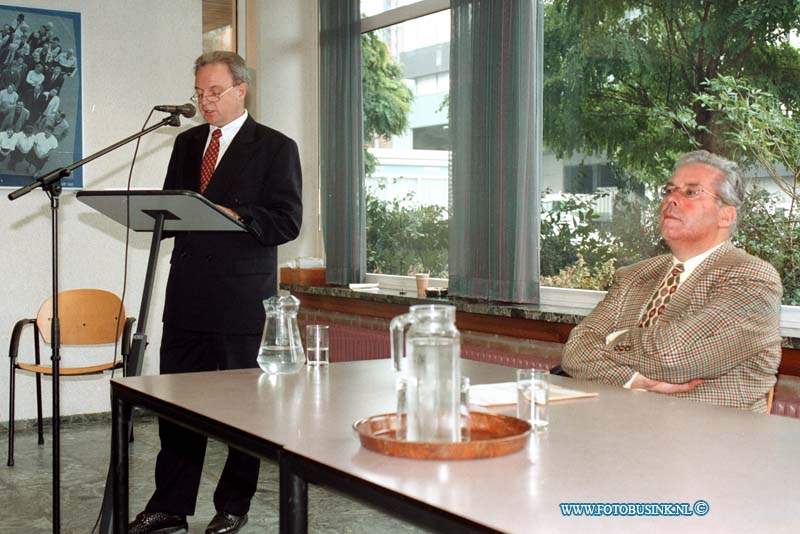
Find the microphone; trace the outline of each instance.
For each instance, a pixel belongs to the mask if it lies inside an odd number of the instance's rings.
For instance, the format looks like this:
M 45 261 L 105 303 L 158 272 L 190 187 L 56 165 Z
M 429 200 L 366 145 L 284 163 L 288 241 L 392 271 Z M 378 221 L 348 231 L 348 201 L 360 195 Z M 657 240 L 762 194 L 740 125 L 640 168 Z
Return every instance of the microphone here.
M 194 105 L 188 103 L 181 105 L 160 105 L 154 106 L 155 111 L 166 112 L 172 114 L 178 114 L 182 115 L 187 118 L 193 117 L 196 113 L 196 109 Z

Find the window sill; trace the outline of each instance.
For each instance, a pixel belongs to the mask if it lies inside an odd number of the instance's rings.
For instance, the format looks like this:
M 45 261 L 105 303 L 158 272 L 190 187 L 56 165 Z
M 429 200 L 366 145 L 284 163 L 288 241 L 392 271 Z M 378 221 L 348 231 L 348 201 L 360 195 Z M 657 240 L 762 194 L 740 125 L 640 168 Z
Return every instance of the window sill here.
M 606 291 L 586 290 L 541 286 L 541 307 L 545 307 L 550 310 L 559 310 L 558 313 L 563 313 L 565 309 L 567 314 L 571 315 L 586 316 L 605 297 Z M 782 305 L 781 310 L 780 333 L 784 338 L 784 346 L 795 348 L 800 348 L 800 306 L 790 306 Z M 392 275 L 367 274 L 366 282 L 379 283 L 381 288 L 411 292 L 415 292 L 415 281 L 413 277 Z M 429 283 L 430 287 L 448 287 L 448 280 L 443 278 L 431 278 Z M 510 306 L 504 303 L 500 304 L 494 306 Z
M 406 306 L 418 304 L 447 304 L 454 305 L 458 311 L 492 316 L 544 321 L 574 325 L 578 323 L 591 311 L 580 307 L 504 303 L 452 297 L 432 298 L 421 298 L 417 296 L 416 290 L 381 288 L 377 290 L 352 290 L 348 288 L 332 286 L 305 286 L 289 284 L 281 284 L 281 289 L 309 294 L 335 297 L 357 299 L 365 301 Z
M 417 296 L 413 278 L 404 276 L 368 275 L 366 281 L 381 283 L 380 290 L 358 291 L 336 286 L 308 286 L 289 284 L 281 284 L 281 288 L 294 292 L 330 297 L 356 299 L 366 302 L 405 307 L 417 304 L 448 304 L 456 306 L 457 311 L 464 313 L 521 320 L 538 321 L 563 325 L 577 325 L 604 296 L 605 292 L 542 287 L 543 304 L 519 304 L 452 297 L 434 298 L 421 298 Z M 781 330 L 784 348 L 800 349 L 800 307 L 782 305 Z M 447 279 L 431 279 L 428 287 L 447 287 Z M 398 308 L 396 313 L 403 313 Z

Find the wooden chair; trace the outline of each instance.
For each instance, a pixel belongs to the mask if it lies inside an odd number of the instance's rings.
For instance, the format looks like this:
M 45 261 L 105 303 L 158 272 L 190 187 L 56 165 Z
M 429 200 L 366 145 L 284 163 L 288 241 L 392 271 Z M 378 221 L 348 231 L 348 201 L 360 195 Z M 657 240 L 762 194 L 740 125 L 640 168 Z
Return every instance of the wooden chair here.
M 111 362 L 77 367 L 59 366 L 60 376 L 69 376 L 99 374 L 112 369 L 124 368 L 129 351 L 135 318 L 126 318 L 124 307 L 116 295 L 107 291 L 92 289 L 77 289 L 59 292 L 59 310 L 61 346 L 109 344 L 119 343 L 120 360 L 115 353 Z M 41 364 L 39 337 L 47 344 L 51 343 L 52 296 L 42 304 L 35 319 L 22 319 L 15 324 L 10 341 L 9 356 L 10 360 L 9 445 L 7 466 L 14 466 L 15 375 L 17 370 L 35 373 L 37 398 L 38 444 L 44 444 L 43 434 L 41 380 L 41 375 L 52 375 L 52 366 Z M 18 361 L 21 334 L 27 325 L 33 325 L 33 363 Z M 75 357 L 74 350 L 66 354 L 71 360 Z M 62 351 L 62 362 L 65 355 Z

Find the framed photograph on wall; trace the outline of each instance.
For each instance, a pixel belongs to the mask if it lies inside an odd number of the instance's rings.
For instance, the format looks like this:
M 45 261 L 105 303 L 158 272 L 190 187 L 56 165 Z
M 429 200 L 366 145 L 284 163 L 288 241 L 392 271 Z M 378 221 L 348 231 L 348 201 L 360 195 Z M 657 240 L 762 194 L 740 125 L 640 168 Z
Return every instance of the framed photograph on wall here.
M 30 183 L 34 177 L 41 176 L 55 169 L 66 166 L 82 158 L 81 71 L 80 13 L 4 5 L 0 3 L 0 187 L 19 187 Z M 61 182 L 64 187 L 79 188 L 83 186 L 82 170 L 78 168 Z

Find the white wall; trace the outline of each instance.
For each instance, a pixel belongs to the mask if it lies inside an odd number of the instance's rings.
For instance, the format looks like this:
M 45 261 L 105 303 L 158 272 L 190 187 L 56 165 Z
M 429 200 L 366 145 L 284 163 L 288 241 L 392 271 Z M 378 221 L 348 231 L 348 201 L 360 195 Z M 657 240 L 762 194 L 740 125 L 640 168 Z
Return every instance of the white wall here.
M 319 229 L 319 153 L 318 104 L 319 100 L 318 59 L 318 15 L 317 0 L 251 0 L 247 5 L 247 21 L 248 41 L 255 46 L 246 52 L 248 62 L 256 71 L 256 91 L 253 109 L 257 120 L 281 131 L 295 140 L 299 146 L 303 176 L 303 196 L 304 210 L 302 231 L 298 239 L 279 248 L 279 263 L 300 256 L 323 257 L 322 233 Z
M 81 13 L 84 156 L 140 130 L 153 104 L 185 102 L 193 89 L 192 62 L 201 51 L 201 0 L 136 0 L 4 0 L 4 4 Z M 21 317 L 34 317 L 40 303 L 49 296 L 51 285 L 49 199 L 39 190 L 11 203 L 6 196 L 12 189 L 3 189 L 0 198 L 0 246 L 3 260 L 0 264 L 0 346 L 5 357 L 13 324 Z M 74 199 L 75 191 L 64 191 L 60 211 L 60 288 L 97 287 L 122 292 L 125 229 Z M 143 138 L 133 177 L 134 187 L 160 188 L 174 137 L 181 130 L 164 128 Z M 63 415 L 109 411 L 108 375 L 62 379 L 61 411 Z M 124 188 L 133 151 L 133 143 L 84 166 L 84 189 Z M 157 374 L 164 290 L 171 240 L 164 243 L 147 328 L 150 345 L 145 357 L 144 374 Z M 125 304 L 129 315 L 138 316 L 150 235 L 132 233 Z M 17 418 L 35 418 L 34 379 L 26 374 L 17 373 Z M 8 421 L 8 360 L 3 356 L 0 366 L 0 420 Z M 45 381 L 45 415 L 51 414 L 50 380 Z M 103 361 L 111 349 L 93 352 L 91 361 Z M 64 366 L 74 361 L 68 348 L 64 348 Z M 30 347 L 31 333 L 26 332 L 24 348 Z
M 84 153 L 88 155 L 140 129 L 149 110 L 156 103 L 184 103 L 193 89 L 192 62 L 201 51 L 201 0 L 138 0 L 132 3 L 121 0 L 5 0 L 6 4 L 81 12 Z M 299 256 L 323 256 L 323 248 L 318 216 L 318 69 L 317 0 L 248 0 L 246 22 L 248 49 L 244 53 L 255 74 L 248 105 L 256 120 L 284 132 L 298 142 L 304 179 L 304 218 L 300 238 L 279 248 L 279 262 Z M 0 198 L 7 206 L 0 211 L 1 244 L 5 261 L 0 262 L 0 283 L 5 297 L 0 306 L 0 347 L 7 348 L 13 324 L 21 317 L 32 317 L 50 291 L 50 265 L 49 202 L 41 192 L 34 192 L 12 203 Z M 121 293 L 125 229 L 75 200 L 73 190 L 63 193 L 60 213 L 61 251 L 60 288 L 98 287 Z M 181 129 L 163 129 L 143 138 L 132 181 L 135 187 L 160 188 L 174 137 Z M 62 415 L 109 411 L 108 375 L 104 376 L 62 379 Z M 149 344 L 142 374 L 157 374 L 164 290 L 172 242 L 163 242 L 147 328 Z M 124 188 L 133 149 L 132 145 L 84 166 L 84 188 L 90 189 Z M 132 233 L 126 306 L 129 315 L 138 315 L 150 240 L 149 235 Z M 17 374 L 17 419 L 35 418 L 34 382 L 31 377 Z M 8 361 L 0 365 L 0 421 L 7 421 Z M 45 414 L 50 415 L 50 380 L 45 383 Z M 92 353 L 92 361 L 103 361 L 109 350 Z M 70 363 L 70 352 L 64 348 L 64 364 Z

